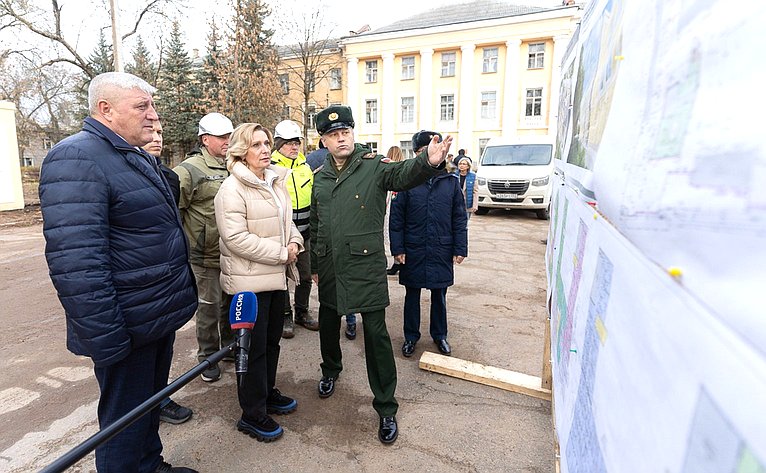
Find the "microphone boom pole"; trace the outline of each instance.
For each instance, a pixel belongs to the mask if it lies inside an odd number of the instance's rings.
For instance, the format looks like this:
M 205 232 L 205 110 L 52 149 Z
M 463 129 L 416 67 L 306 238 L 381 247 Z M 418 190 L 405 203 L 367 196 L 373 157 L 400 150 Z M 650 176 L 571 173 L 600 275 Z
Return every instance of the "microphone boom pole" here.
M 237 344 L 236 340 L 212 355 L 187 372 L 116 421 L 98 432 L 41 470 L 40 473 L 62 473 L 101 444 L 106 442 L 126 428 L 135 421 L 159 405 L 163 400 L 179 390 L 212 365 L 219 362 L 226 356 L 232 353 Z

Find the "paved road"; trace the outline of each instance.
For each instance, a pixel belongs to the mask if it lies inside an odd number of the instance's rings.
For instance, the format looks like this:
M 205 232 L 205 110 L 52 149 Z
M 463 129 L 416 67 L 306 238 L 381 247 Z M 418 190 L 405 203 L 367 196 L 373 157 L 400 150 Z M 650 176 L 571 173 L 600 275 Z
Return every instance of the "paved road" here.
M 377 422 L 366 377 L 362 338 L 342 341 L 345 368 L 334 397 L 322 400 L 316 394 L 320 358 L 317 333 L 297 328 L 295 339 L 283 340 L 277 387 L 300 401 L 297 412 L 278 418 L 287 433 L 277 443 L 262 444 L 236 431 L 234 426 L 239 415 L 232 364 L 225 364 L 223 380 L 211 385 L 196 379 L 173 397 L 196 411 L 193 418 L 183 426 L 161 425 L 166 460 L 176 465 L 186 465 L 204 472 L 285 471 L 427 471 L 552 472 L 554 465 L 550 403 L 418 369 L 417 361 L 424 350 L 436 351 L 428 336 L 427 315 L 423 319 L 421 340 L 412 359 L 401 357 L 403 289 L 394 276 L 389 278 L 392 301 L 387 318 L 397 360 L 400 437 L 393 446 L 382 446 L 376 438 Z M 74 356 L 66 350 L 64 317 L 47 274 L 40 226 L 0 230 L 0 322 L 0 364 L 3 376 L 0 380 L 0 472 L 37 471 L 98 430 L 95 415 L 97 388 L 89 360 Z M 485 216 L 476 216 L 470 221 L 469 258 L 456 270 L 456 285 L 448 291 L 449 337 L 455 357 L 540 376 L 542 363 L 545 294 L 544 243 L 548 222 L 536 220 L 532 213 L 493 212 Z M 178 332 L 172 378 L 178 376 L 195 365 L 194 326 L 191 322 Z M 76 472 L 94 471 L 91 455 L 70 470 Z M 423 313 L 428 314 L 428 299 L 424 292 Z

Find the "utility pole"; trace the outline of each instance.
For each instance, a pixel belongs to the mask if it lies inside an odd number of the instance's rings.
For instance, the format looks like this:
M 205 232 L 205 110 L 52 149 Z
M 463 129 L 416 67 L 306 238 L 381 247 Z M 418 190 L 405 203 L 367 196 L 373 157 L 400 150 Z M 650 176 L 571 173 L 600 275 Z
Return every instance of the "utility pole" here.
M 119 32 L 119 13 L 118 0 L 110 0 L 112 27 L 113 49 L 113 54 L 114 70 L 118 72 L 123 72 L 123 68 L 121 54 L 121 48 L 122 44 Z

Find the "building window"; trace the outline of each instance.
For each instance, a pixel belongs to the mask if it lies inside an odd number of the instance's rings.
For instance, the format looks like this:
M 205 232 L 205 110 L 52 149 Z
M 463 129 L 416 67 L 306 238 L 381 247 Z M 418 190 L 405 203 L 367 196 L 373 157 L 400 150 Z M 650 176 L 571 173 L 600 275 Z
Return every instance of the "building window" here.
M 379 121 L 377 120 L 378 108 L 378 103 L 376 98 L 371 100 L 365 100 L 365 123 L 370 124 L 375 124 Z
M 455 76 L 455 64 L 456 52 L 451 52 L 449 53 L 442 53 L 441 58 L 441 77 L 450 77 Z
M 378 74 L 377 60 L 374 60 L 365 62 L 366 74 L 366 83 L 373 83 L 377 82 L 377 72 Z
M 342 88 L 342 72 L 340 68 L 334 68 L 330 70 L 330 90 L 338 90 Z
M 526 104 L 525 117 L 537 117 L 542 115 L 542 88 L 536 88 L 532 89 L 526 89 Z
M 282 112 L 281 116 L 282 120 L 286 120 L 290 119 L 290 112 L 291 114 L 290 106 L 286 105 L 285 104 L 282 108 Z
M 415 56 L 402 57 L 402 75 L 401 79 L 404 80 L 415 79 Z
M 401 97 L 401 123 L 414 123 L 414 105 L 415 107 L 414 97 Z
M 498 48 L 483 48 L 483 60 L 482 73 L 496 73 L 497 71 L 498 52 Z
M 490 92 L 481 92 L 481 119 L 492 119 L 496 118 L 496 94 L 495 90 Z
M 289 92 L 289 76 L 286 72 L 285 74 L 279 74 L 279 82 L 282 89 L 283 94 L 288 94 Z
M 410 159 L 414 157 L 414 154 L 412 146 L 412 142 L 413 141 L 410 140 L 406 141 L 400 141 L 400 148 L 402 152 L 404 160 L 405 159 Z
M 309 105 L 308 108 L 307 118 L 308 122 L 307 124 L 308 128 L 315 128 L 316 126 L 316 122 L 315 120 L 317 112 L 316 107 L 315 105 Z
M 454 95 L 450 94 L 451 95 L 441 95 L 440 100 L 440 121 L 450 121 L 454 120 Z
M 545 43 L 529 43 L 528 64 L 528 69 L 538 69 L 544 67 L 544 63 Z
M 479 139 L 479 157 L 483 156 L 484 150 L 486 148 L 488 141 L 489 143 L 489 138 L 481 138 L 483 139 Z
M 373 152 L 377 153 L 378 149 L 378 145 L 377 142 L 366 142 L 365 145 L 367 147 Z
M 308 71 L 307 70 L 305 81 L 309 92 L 314 92 L 315 90 L 315 76 L 314 72 Z

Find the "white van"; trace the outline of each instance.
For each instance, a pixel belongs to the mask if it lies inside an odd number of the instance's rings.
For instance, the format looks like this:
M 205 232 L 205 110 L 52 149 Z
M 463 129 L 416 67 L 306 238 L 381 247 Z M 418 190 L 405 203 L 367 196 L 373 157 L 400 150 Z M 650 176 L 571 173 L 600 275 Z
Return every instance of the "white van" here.
M 554 168 L 552 160 L 553 150 L 553 141 L 541 135 L 540 137 L 500 138 L 491 138 L 481 157 L 477 171 L 478 193 L 478 209 L 476 213 L 480 215 L 485 214 L 491 209 L 522 209 L 535 211 L 538 218 L 548 220 L 551 191 L 551 178 Z

